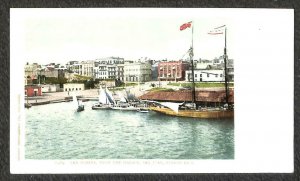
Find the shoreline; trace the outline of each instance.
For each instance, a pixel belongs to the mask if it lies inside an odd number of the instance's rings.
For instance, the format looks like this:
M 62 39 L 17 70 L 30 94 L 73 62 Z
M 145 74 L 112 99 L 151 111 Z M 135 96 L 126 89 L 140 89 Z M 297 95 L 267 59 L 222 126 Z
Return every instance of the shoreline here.
M 42 96 L 30 97 L 25 97 L 24 100 L 25 105 L 28 104 L 32 104 L 30 105 L 34 106 L 49 104 L 53 104 L 63 102 L 68 102 L 72 101 L 72 93 L 70 92 L 53 92 L 51 93 L 45 93 L 44 92 Z M 89 89 L 81 91 L 77 91 L 77 95 L 78 99 L 84 101 L 82 102 L 91 101 L 97 101 L 98 99 L 99 89 Z M 139 97 L 149 92 L 149 87 L 143 87 L 136 86 L 134 87 L 127 87 L 130 92 L 131 93 L 135 95 L 137 97 Z M 195 90 L 206 90 L 211 91 L 223 89 L 221 88 L 198 88 Z M 125 94 L 126 89 L 122 90 L 113 91 L 118 95 L 119 93 L 124 94 Z M 165 86 L 167 87 L 174 88 L 173 86 Z

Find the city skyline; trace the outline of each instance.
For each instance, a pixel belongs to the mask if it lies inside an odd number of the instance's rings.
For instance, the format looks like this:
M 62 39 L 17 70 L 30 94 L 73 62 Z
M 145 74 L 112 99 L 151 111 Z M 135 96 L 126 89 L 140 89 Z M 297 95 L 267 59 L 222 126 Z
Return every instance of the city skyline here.
M 57 9 L 32 9 L 29 11 L 23 10 L 23 18 L 24 22 L 22 30 L 23 40 L 23 48 L 25 52 L 26 62 L 36 62 L 42 64 L 53 62 L 58 63 L 64 63 L 71 61 L 94 60 L 98 58 L 109 57 L 121 57 L 127 60 L 137 60 L 142 57 L 146 57 L 155 60 L 163 60 L 161 59 L 175 60 L 186 59 L 188 55 L 187 52 L 191 46 L 192 34 L 192 28 L 188 28 L 180 32 L 180 26 L 185 23 L 192 21 L 194 28 L 193 36 L 194 54 L 194 59 L 211 59 L 223 55 L 224 43 L 224 35 L 209 35 L 208 32 L 218 26 L 226 24 L 228 29 L 227 37 L 229 58 L 234 58 L 232 33 L 235 25 L 234 21 L 225 18 L 213 12 L 208 14 L 206 10 L 196 11 L 196 9 L 189 10 L 185 9 L 180 10 L 180 15 L 173 9 L 94 9 L 89 10 L 81 9 L 73 9 L 61 11 Z M 187 12 L 193 12 L 188 15 Z

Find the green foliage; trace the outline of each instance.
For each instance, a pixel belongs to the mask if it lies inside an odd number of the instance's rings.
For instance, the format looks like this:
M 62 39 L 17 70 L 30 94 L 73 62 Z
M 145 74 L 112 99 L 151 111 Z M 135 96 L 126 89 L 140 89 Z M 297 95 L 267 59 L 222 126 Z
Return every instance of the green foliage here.
M 134 86 L 138 85 L 138 83 L 132 82 L 128 82 L 127 81 L 126 86 Z
M 67 83 L 67 79 L 63 77 L 56 78 L 54 77 L 42 77 L 41 79 L 41 83 L 50 84 L 59 84 L 62 89 L 63 85 L 63 84 Z
M 168 92 L 171 91 L 175 91 L 173 89 L 169 88 L 161 88 L 158 87 L 150 89 L 151 92 L 159 92 L 164 91 Z
M 113 91 L 117 91 L 124 90 L 126 88 L 122 87 L 116 87 L 109 90 Z

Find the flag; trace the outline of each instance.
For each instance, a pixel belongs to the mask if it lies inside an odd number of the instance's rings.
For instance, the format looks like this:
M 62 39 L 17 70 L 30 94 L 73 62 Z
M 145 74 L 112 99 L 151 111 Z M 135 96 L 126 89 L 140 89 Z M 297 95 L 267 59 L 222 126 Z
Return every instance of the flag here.
M 224 29 L 226 26 L 227 25 L 222 25 L 224 26 L 217 27 L 207 33 L 211 35 L 216 35 L 223 34 L 224 33 Z
M 180 31 L 187 29 L 185 28 L 190 28 L 192 23 L 192 21 L 191 21 L 187 23 L 184 23 L 184 24 L 180 26 Z

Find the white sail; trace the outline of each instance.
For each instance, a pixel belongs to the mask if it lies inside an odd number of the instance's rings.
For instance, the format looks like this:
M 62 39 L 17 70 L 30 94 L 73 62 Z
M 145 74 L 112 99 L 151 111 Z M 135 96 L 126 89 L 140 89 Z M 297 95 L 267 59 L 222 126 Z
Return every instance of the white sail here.
M 179 103 L 167 102 L 164 102 L 160 103 L 160 104 L 171 109 L 177 113 L 178 113 L 179 106 L 183 104 L 184 103 Z
M 111 93 L 107 88 L 106 86 L 105 92 L 107 93 L 108 99 L 111 103 L 115 104 L 115 101 Z
M 127 102 L 126 98 L 120 93 L 118 94 L 120 98 L 120 102 L 125 103 Z
M 106 95 L 105 90 L 103 90 L 100 86 L 99 93 L 100 91 L 99 96 L 99 103 L 106 104 L 108 104 L 109 103 Z
M 72 92 L 73 100 L 74 107 L 75 105 L 77 109 L 78 106 L 78 103 L 77 98 L 75 92 Z

